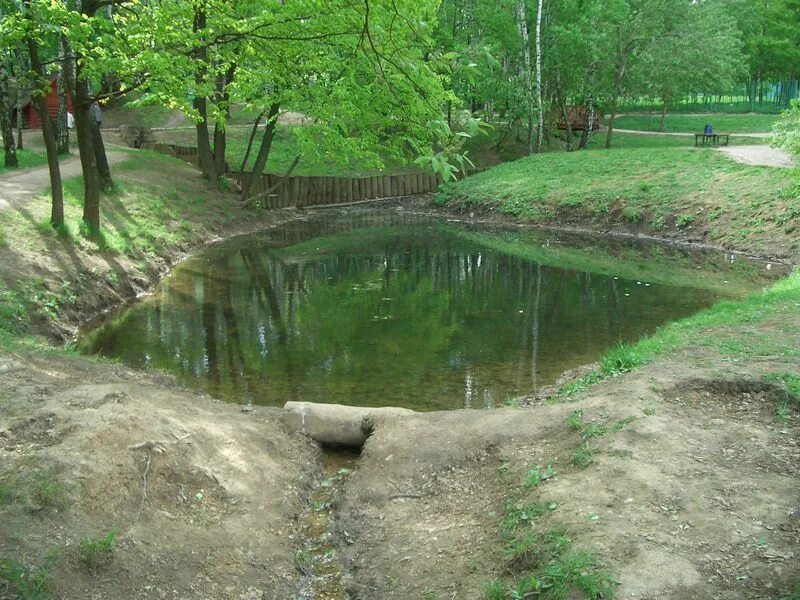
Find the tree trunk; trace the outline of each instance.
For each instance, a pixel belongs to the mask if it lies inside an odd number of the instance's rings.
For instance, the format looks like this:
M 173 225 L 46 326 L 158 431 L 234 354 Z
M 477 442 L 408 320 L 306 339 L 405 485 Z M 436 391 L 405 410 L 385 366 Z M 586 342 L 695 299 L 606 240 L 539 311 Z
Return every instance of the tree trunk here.
M 569 113 L 567 109 L 566 100 L 561 81 L 561 77 L 560 70 L 556 69 L 555 75 L 556 87 L 556 95 L 557 101 L 561 114 L 561 116 L 565 124 L 566 144 L 566 151 L 573 151 L 573 141 L 574 137 L 572 125 Z
M 267 111 L 263 110 L 257 117 L 254 122 L 248 141 L 248 143 L 245 154 L 240 167 L 239 171 L 243 173 L 246 169 L 247 162 L 251 153 L 253 144 L 257 131 L 259 125 L 261 120 Z
M 0 57 L 0 134 L 3 138 L 4 152 L 4 165 L 8 168 L 14 168 L 18 167 L 18 161 L 11 120 L 10 107 L 8 103 L 9 78 L 6 61 L 6 56 Z
M 113 191 L 114 185 L 105 149 L 104 143 L 100 129 L 100 122 L 95 119 L 93 114 L 90 122 L 91 126 L 92 146 L 95 157 L 100 183 L 103 191 Z
M 659 131 L 664 133 L 665 129 L 665 121 L 667 113 L 667 102 L 668 101 L 664 100 L 659 124 Z
M 100 231 L 100 201 L 101 183 L 96 160 L 95 146 L 93 142 L 93 129 L 91 109 L 92 99 L 89 93 L 89 82 L 82 77 L 80 61 L 78 61 L 76 75 L 76 87 L 74 97 L 75 119 L 77 138 L 84 183 L 84 195 L 83 220 L 92 236 Z
M 527 135 L 526 142 L 528 154 L 533 154 L 534 150 L 533 135 L 534 122 L 533 117 L 534 108 L 533 89 L 532 72 L 529 31 L 527 20 L 526 0 L 517 0 L 517 14 L 518 26 L 523 44 L 523 78 L 525 86 L 527 121 L 528 119 Z
M 56 141 L 44 91 L 31 86 L 32 92 L 32 98 L 35 102 L 36 108 L 42 122 L 42 130 L 47 156 L 51 188 L 52 203 L 51 208 L 51 226 L 56 227 L 62 225 L 64 221 L 63 192 L 57 146 Z M 43 67 L 38 52 L 38 45 L 36 40 L 28 38 L 27 43 L 31 66 L 33 72 L 39 81 L 47 81 L 43 71 Z
M 207 98 L 202 91 L 204 83 L 204 76 L 208 68 L 207 63 L 208 54 L 206 45 L 201 43 L 201 47 L 196 54 L 198 65 L 195 75 L 195 79 L 198 89 L 193 105 L 200 115 L 200 120 L 196 126 L 199 165 L 204 177 L 217 184 L 220 176 L 216 169 L 214 155 L 211 146 L 208 121 Z M 200 4 L 194 7 L 193 31 L 197 33 L 205 30 L 207 26 L 207 16 L 204 5 Z
M 22 92 L 23 75 L 26 71 L 25 64 L 25 53 L 18 47 L 16 51 L 17 61 L 17 87 L 16 110 L 16 117 L 17 137 L 16 146 L 17 150 L 23 150 L 23 137 L 22 133 L 23 127 L 23 115 Z
M 214 137 L 214 160 L 216 172 L 221 176 L 227 172 L 226 153 L 226 128 L 215 122 Z M 217 90 L 215 96 L 215 102 L 223 105 L 226 118 L 226 123 L 230 116 L 229 95 L 228 87 L 235 77 L 236 71 L 236 65 L 230 65 L 226 73 L 219 76 L 217 84 Z
M 588 91 L 586 102 L 587 106 L 586 117 L 586 121 L 579 144 L 579 149 L 583 150 L 587 148 L 593 134 L 596 117 L 593 89 L 595 85 L 596 65 L 593 61 L 589 66 L 587 74 Z M 593 21 L 592 25 L 593 31 L 596 25 Z
M 538 0 L 537 8 L 536 29 L 536 75 L 537 97 L 538 128 L 537 132 L 536 151 L 537 153 L 541 152 L 544 126 L 542 86 L 542 59 L 541 36 L 541 31 L 543 4 L 543 0 Z
M 243 177 L 242 194 L 242 200 L 247 200 L 251 183 L 256 177 L 260 177 L 264 170 L 269 154 L 274 137 L 280 107 L 280 103 L 273 103 L 270 107 L 268 114 L 264 132 L 258 154 L 253 167 L 250 178 Z
M 67 63 L 63 35 L 58 44 L 58 56 L 59 68 L 57 78 L 58 105 L 57 114 L 56 131 L 58 151 L 60 155 L 69 155 L 69 133 L 67 111 L 68 113 L 67 94 Z
M 626 54 L 622 46 L 620 26 L 617 27 L 618 43 L 618 47 L 617 66 L 615 71 L 614 84 L 611 101 L 611 108 L 605 145 L 606 150 L 611 148 L 615 120 L 617 114 L 618 102 L 618 98 L 621 92 L 623 78 L 625 70 Z

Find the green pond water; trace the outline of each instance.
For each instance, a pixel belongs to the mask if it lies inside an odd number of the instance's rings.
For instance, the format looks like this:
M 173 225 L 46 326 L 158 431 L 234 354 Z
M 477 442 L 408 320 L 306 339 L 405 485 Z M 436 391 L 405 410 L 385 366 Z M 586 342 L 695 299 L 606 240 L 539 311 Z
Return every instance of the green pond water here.
M 741 297 L 768 284 L 779 271 L 762 263 L 715 252 L 694 253 L 668 246 L 519 229 L 485 229 L 392 210 L 313 213 L 302 220 L 216 245 L 178 266 L 151 295 L 86 326 L 77 343 L 82 352 L 116 358 L 133 367 L 165 369 L 190 386 L 233 402 L 278 405 L 290 400 L 373 406 L 403 406 L 419 410 L 493 407 L 551 384 L 566 370 L 597 360 L 613 343 L 637 340 L 667 321 L 685 317 L 721 299 Z

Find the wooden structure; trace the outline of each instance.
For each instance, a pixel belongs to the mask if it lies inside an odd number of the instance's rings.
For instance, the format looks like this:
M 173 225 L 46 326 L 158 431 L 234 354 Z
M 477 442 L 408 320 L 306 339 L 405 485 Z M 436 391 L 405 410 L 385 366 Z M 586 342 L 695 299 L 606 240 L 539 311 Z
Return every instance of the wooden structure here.
M 117 131 L 127 146 L 134 148 L 153 148 L 156 141 L 151 128 L 147 127 L 127 125 L 121 125 Z
M 27 128 L 34 129 L 41 128 L 41 119 L 39 114 L 30 98 L 28 98 L 26 103 L 22 105 L 23 128 Z M 56 76 L 52 76 L 46 100 L 48 111 L 54 122 L 58 118 L 58 80 Z M 71 94 L 67 93 L 67 111 L 74 114 L 73 102 Z
M 588 107 L 581 105 L 571 105 L 566 107 L 567 117 L 572 130 L 575 131 L 583 131 L 586 127 L 588 116 Z M 592 130 L 595 131 L 599 130 L 603 115 L 597 108 L 595 108 L 594 121 L 592 125 Z M 567 123 L 562 113 L 557 124 L 558 129 L 563 130 L 567 130 Z
M 436 192 L 443 181 L 441 177 L 428 172 L 409 173 L 360 177 L 287 176 L 267 173 L 257 178 L 249 187 L 249 197 L 257 199 L 260 206 L 266 209 L 292 207 L 304 207 L 346 204 L 389 198 L 395 198 Z M 198 151 L 196 147 L 161 143 L 145 143 L 137 147 L 169 155 L 199 166 Z M 228 175 L 241 185 L 252 177 L 251 172 L 229 172 Z M 478 173 L 482 169 L 469 169 L 457 173 L 455 178 L 460 179 Z
M 147 142 L 142 145 L 138 146 L 139 148 L 151 150 L 183 160 L 195 166 L 199 166 L 198 148 L 191 146 L 184 146 L 173 144 Z
M 709 133 L 695 133 L 695 146 L 705 146 L 709 145 L 714 146 L 720 145 L 723 139 L 726 147 L 729 143 L 729 134 Z
M 442 178 L 427 172 L 359 177 L 340 177 L 284 176 L 272 174 L 265 174 L 259 177 L 250 185 L 250 197 L 256 197 L 280 183 L 271 194 L 259 198 L 262 208 L 306 207 L 354 203 L 370 200 L 408 196 L 435 192 L 442 183 Z M 251 178 L 252 173 L 229 173 L 240 185 Z M 477 168 L 458 173 L 458 179 L 477 173 Z

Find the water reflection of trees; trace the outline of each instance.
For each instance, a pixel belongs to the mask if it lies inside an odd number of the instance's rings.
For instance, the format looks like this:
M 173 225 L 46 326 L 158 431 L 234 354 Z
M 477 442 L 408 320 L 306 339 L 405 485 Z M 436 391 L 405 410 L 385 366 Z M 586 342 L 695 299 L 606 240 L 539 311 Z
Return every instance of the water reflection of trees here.
M 709 302 L 706 293 L 678 288 L 645 289 L 610 277 L 544 267 L 512 256 L 485 252 L 430 229 L 407 235 L 387 236 L 379 246 L 361 250 L 346 249 L 314 258 L 288 251 L 274 252 L 266 245 L 248 245 L 208 263 L 194 263 L 172 279 L 159 296 L 130 312 L 121 328 L 134 332 L 116 353 L 130 356 L 131 362 L 155 364 L 199 380 L 213 395 L 278 405 L 287 399 L 369 404 L 414 404 L 426 408 L 480 407 L 499 403 L 552 381 L 563 369 L 591 361 L 618 338 L 633 339 L 667 319 L 686 314 Z

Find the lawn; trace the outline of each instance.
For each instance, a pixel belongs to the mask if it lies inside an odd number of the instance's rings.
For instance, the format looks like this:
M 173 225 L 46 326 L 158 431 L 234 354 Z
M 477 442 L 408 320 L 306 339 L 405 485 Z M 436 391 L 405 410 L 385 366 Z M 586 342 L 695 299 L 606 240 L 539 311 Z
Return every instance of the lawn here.
M 706 124 L 711 124 L 716 132 L 723 133 L 766 133 L 771 132 L 773 126 L 780 117 L 776 115 L 752 114 L 707 114 L 703 115 L 667 114 L 664 132 L 693 133 L 702 132 Z M 646 131 L 659 131 L 660 125 L 660 114 L 649 115 L 634 115 L 618 117 L 615 123 L 616 128 Z
M 659 147 L 629 147 L 568 153 L 545 153 L 498 166 L 456 184 L 449 184 L 440 189 L 437 200 L 440 204 L 497 211 L 535 223 L 555 224 L 567 214 L 582 219 L 626 221 L 633 225 L 640 223 L 654 233 L 665 227 L 688 231 L 707 231 L 709 241 L 740 247 L 758 242 L 752 249 L 773 253 L 781 243 L 794 250 L 800 246 L 791 234 L 793 228 L 800 226 L 800 211 L 796 207 L 797 190 L 795 171 L 742 165 L 714 150 L 663 146 Z
M 18 150 L 17 155 L 20 166 L 16 169 L 9 169 L 4 166 L 0 159 L 0 174 L 11 172 L 22 169 L 37 167 L 47 163 L 47 159 L 45 153 L 29 150 Z

